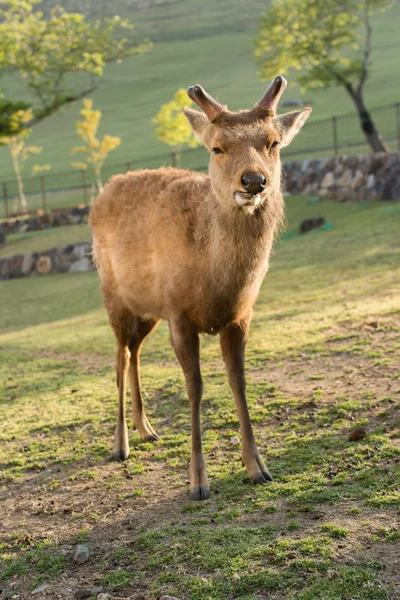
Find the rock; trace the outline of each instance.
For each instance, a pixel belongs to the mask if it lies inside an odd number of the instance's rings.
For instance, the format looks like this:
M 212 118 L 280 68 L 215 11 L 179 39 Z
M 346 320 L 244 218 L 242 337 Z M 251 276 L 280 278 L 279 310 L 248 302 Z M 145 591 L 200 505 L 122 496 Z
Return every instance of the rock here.
M 29 226 L 29 222 L 25 222 L 21 224 L 19 228 L 19 233 L 24 233 L 28 231 L 29 231 L 30 227 Z
M 52 263 L 50 257 L 46 255 L 43 255 L 39 257 L 39 258 L 36 265 L 36 271 L 42 275 L 50 273 L 52 269 Z
M 229 441 L 231 442 L 229 443 L 236 445 L 240 444 L 240 440 L 238 436 L 234 436 L 232 437 L 231 437 Z
M 102 587 L 93 587 L 95 588 L 77 590 L 74 595 L 74 598 L 78 600 L 81 599 L 99 595 L 102 593 L 103 589 Z M 101 594 L 104 595 L 106 594 Z
M 9 279 L 10 277 L 10 263 L 9 259 L 5 258 L 6 259 L 0 259 L 0 279 Z
M 86 563 L 89 559 L 89 550 L 87 546 L 83 545 L 77 545 L 74 554 L 73 559 L 76 563 L 81 564 Z
M 14 256 L 9 259 L 10 271 L 10 278 L 19 277 L 22 275 L 22 266 L 24 255 L 17 255 L 15 256 Z
M 335 183 L 339 186 L 349 187 L 351 185 L 353 177 L 352 175 L 352 171 L 350 169 L 346 169 L 340 177 Z
M 164 595 L 158 600 L 179 600 L 178 598 L 168 595 Z
M 365 181 L 366 177 L 362 171 L 358 169 L 355 173 L 353 180 L 351 184 L 351 189 L 353 190 L 357 190 Z
M 349 441 L 358 441 L 364 438 L 365 437 L 367 432 L 365 428 L 361 426 L 358 426 L 350 432 L 348 437 Z
M 84 258 L 87 253 L 87 248 L 86 244 L 79 244 L 74 247 L 73 254 L 76 260 L 80 260 L 80 259 Z
M 321 183 L 321 187 L 323 188 L 327 188 L 332 186 L 333 185 L 335 181 L 334 176 L 332 172 L 327 172 L 323 179 Z
M 92 264 L 88 257 L 84 257 L 72 263 L 69 269 L 69 272 L 84 272 L 89 270 L 92 268 Z
M 22 273 L 25 277 L 26 276 L 30 274 L 34 267 L 34 260 L 32 254 L 25 254 L 23 259 L 22 266 Z
M 324 225 L 325 223 L 325 218 L 323 217 L 316 217 L 314 218 L 306 219 L 302 221 L 299 228 L 299 232 L 301 233 L 305 233 L 311 231 L 312 229 L 316 229 Z
M 343 562 L 347 565 L 351 566 L 355 566 L 356 564 L 356 560 L 351 556 L 345 556 L 343 560 Z
M 112 596 L 109 594 L 105 593 L 101 593 L 97 596 L 97 600 L 112 600 Z
M 374 174 L 370 174 L 368 177 L 367 181 L 366 186 L 367 189 L 371 189 L 374 187 L 375 183 L 375 176 Z
M 30 593 L 33 595 L 35 595 L 44 591 L 48 586 L 48 584 L 42 584 L 37 587 Z

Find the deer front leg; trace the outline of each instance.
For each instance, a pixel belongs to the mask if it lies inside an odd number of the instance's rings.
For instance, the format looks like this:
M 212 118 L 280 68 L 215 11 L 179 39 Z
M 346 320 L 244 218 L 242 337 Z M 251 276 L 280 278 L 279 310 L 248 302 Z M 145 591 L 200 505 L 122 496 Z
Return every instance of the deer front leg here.
M 229 383 L 232 390 L 240 424 L 240 429 L 242 441 L 242 459 L 244 464 L 253 483 L 265 483 L 273 480 L 257 449 L 250 419 L 246 398 L 246 386 L 244 368 L 244 354 L 247 338 L 250 320 L 236 324 L 232 324 L 223 329 L 220 335 L 220 340 L 223 357 L 227 370 Z
M 192 496 L 195 500 L 203 500 L 208 499 L 210 495 L 205 462 L 202 450 L 202 441 L 201 430 L 200 409 L 203 387 L 200 369 L 199 342 L 199 336 L 191 324 L 184 320 L 180 319 L 170 323 L 171 338 L 172 344 L 185 376 L 187 392 L 191 405 L 192 448 L 190 466 L 190 488 Z
M 128 431 L 125 412 L 126 408 L 126 386 L 127 374 L 129 366 L 130 354 L 128 347 L 118 342 L 116 371 L 117 373 L 118 397 L 118 419 L 114 437 L 114 456 L 117 461 L 125 461 L 129 455 L 129 446 Z

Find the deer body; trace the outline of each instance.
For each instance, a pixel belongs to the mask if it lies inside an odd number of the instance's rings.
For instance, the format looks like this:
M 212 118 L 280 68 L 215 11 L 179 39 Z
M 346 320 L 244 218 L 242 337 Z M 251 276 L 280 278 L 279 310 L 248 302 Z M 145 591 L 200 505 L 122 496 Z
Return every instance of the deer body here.
M 166 168 L 151 171 L 143 170 L 113 177 L 94 205 L 90 218 L 94 239 L 93 246 L 106 308 L 117 339 L 117 381 L 119 389 L 119 408 L 113 455 L 122 461 L 130 454 L 125 414 L 126 376 L 130 378 L 134 424 L 143 439 L 158 439 L 145 414 L 140 389 L 139 360 L 141 347 L 145 338 L 163 318 L 169 321 L 172 344 L 185 375 L 187 390 L 192 408 L 192 428 L 191 491 L 195 499 L 206 499 L 209 493 L 205 463 L 201 447 L 200 406 L 202 391 L 199 351 L 199 333 L 220 334 L 221 347 L 239 416 L 243 447 L 242 458 L 253 481 L 259 483 L 272 479 L 255 445 L 245 397 L 244 350 L 253 307 L 266 271 L 274 237 L 283 219 L 283 200 L 280 188 L 281 168 L 275 138 L 284 146 L 284 140 L 295 133 L 310 112 L 300 111 L 279 117 L 280 121 L 272 122 L 274 105 L 285 87 L 283 78 L 277 78 L 258 106 L 250 112 L 230 113 L 199 87 L 188 90 L 206 114 L 187 109 L 186 115 L 192 127 L 213 154 L 208 176 L 188 171 Z
M 267 215 L 263 212 L 249 230 L 248 216 L 239 211 L 233 220 L 225 221 L 224 215 L 215 215 L 216 200 L 211 189 L 209 177 L 181 170 L 168 168 L 151 171 L 137 171 L 113 178 L 92 209 L 91 219 L 94 235 L 94 251 L 99 267 L 99 271 L 105 293 L 111 287 L 118 298 L 133 314 L 143 318 L 168 319 L 176 313 L 185 313 L 199 332 L 216 334 L 231 321 L 239 320 L 250 312 L 266 270 L 274 231 L 265 224 Z M 280 194 L 276 201 L 278 223 L 282 216 L 283 202 Z

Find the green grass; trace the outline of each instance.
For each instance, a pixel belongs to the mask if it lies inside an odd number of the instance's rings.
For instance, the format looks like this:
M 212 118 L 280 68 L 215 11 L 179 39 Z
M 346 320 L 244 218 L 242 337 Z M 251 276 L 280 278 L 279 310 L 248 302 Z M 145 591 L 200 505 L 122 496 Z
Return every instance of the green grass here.
M 399 345 L 400 278 L 399 213 L 390 214 L 382 203 L 338 204 L 324 200 L 311 206 L 306 198 L 288 197 L 288 233 L 277 244 L 256 308 L 247 350 L 248 400 L 259 446 L 275 479 L 266 486 L 251 486 L 240 462 L 240 449 L 229 442 L 238 432 L 238 422 L 215 337 L 202 338 L 202 364 L 205 386 L 202 408 L 205 452 L 212 494 L 209 502 L 192 503 L 186 486 L 189 455 L 190 416 L 183 378 L 168 341 L 168 329 L 165 323 L 145 342 L 142 359 L 142 379 L 147 412 L 161 438 L 156 444 L 144 443 L 131 431 L 131 458 L 122 465 L 110 459 L 117 401 L 113 362 L 115 344 L 102 304 L 96 273 L 59 275 L 1 282 L 2 310 L 0 337 L 0 468 L 0 579 L 6 591 L 11 581 L 26 598 L 37 582 L 50 582 L 56 589 L 65 589 L 65 579 L 77 578 L 77 586 L 102 585 L 123 597 L 139 590 L 155 596 L 163 592 L 187 600 L 251 599 L 262 593 L 273 600 L 346 600 L 388 600 L 394 594 L 391 575 L 398 544 L 400 386 Z M 301 235 L 296 232 L 302 217 L 324 215 L 333 228 Z M 82 540 L 92 551 L 84 570 L 70 562 L 71 547 Z M 347 433 L 359 423 L 367 427 L 366 438 L 350 443 Z M 343 555 L 354 557 L 355 565 L 344 564 Z
M 256 34 L 260 16 L 268 7 L 266 0 L 252 0 L 245 5 L 239 0 L 233 2 L 205 0 L 199 12 L 196 0 L 158 3 L 151 1 L 139 8 L 125 0 L 109 4 L 109 11 L 129 16 L 136 26 L 134 33 L 136 40 L 148 36 L 154 40 L 154 48 L 149 54 L 107 67 L 100 87 L 93 96 L 96 107 L 102 109 L 103 115 L 100 132 L 120 136 L 122 143 L 109 157 L 104 168 L 105 180 L 113 173 L 123 171 L 129 161 L 134 166 L 158 167 L 170 160 L 169 149 L 155 138 L 152 120 L 161 105 L 169 100 L 178 88 L 187 87 L 198 82 L 232 109 L 249 108 L 262 96 L 266 83 L 260 81 L 251 47 L 251 40 Z M 74 128 L 81 108 L 79 104 L 45 120 L 34 129 L 30 142 L 43 147 L 42 155 L 26 163 L 25 177 L 30 178 L 32 165 L 37 162 L 51 164 L 52 170 L 46 177 L 47 187 L 51 189 L 81 184 L 80 173 L 72 170 L 70 150 L 79 143 Z M 365 99 L 370 108 L 398 102 L 398 81 L 393 75 L 397 67 L 397 41 L 400 6 L 397 2 L 392 10 L 374 17 L 373 53 L 373 72 L 366 85 Z M 333 88 L 328 90 L 308 92 L 301 97 L 312 102 L 313 112 L 311 123 L 319 119 L 354 112 L 354 107 L 343 89 Z M 14 176 L 7 148 L 0 148 L 0 179 L 9 181 L 9 195 L 13 193 Z M 183 167 L 204 167 L 207 163 L 207 153 L 202 147 L 184 155 Z M 21 83 L 14 77 L 2 81 L 9 97 L 21 97 Z M 301 98 L 299 88 L 289 76 L 289 87 L 285 95 L 286 99 Z M 39 191 L 39 178 L 27 184 L 27 191 Z M 38 197 L 31 197 L 28 204 L 39 202 Z

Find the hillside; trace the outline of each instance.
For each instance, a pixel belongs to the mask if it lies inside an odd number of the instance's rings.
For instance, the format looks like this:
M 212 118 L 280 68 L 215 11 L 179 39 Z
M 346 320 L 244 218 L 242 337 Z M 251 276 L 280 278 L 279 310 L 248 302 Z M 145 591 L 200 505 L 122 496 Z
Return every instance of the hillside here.
M 255 35 L 260 15 L 269 5 L 263 0 L 253 0 L 249 2 L 221 0 L 217 3 L 207 0 L 202 3 L 200 13 L 198 3 L 193 0 L 138 1 L 118 0 L 112 3 L 76 0 L 66 0 L 63 4 L 71 10 L 80 9 L 92 18 L 117 12 L 130 18 L 135 24 L 134 36 L 136 40 L 149 36 L 155 44 L 153 50 L 147 55 L 109 66 L 106 70 L 101 86 L 93 96 L 95 105 L 103 111 L 101 132 L 121 136 L 121 146 L 108 158 L 108 173 L 122 170 L 124 164 L 131 161 L 133 169 L 139 166 L 156 167 L 169 160 L 169 150 L 155 138 L 151 120 L 161 104 L 169 100 L 177 88 L 198 82 L 233 109 L 252 106 L 262 94 L 266 84 L 260 81 L 251 48 L 251 38 Z M 26 165 L 25 178 L 30 176 L 31 166 L 36 162 L 52 164 L 52 170 L 48 180 L 51 187 L 74 185 L 79 182 L 79 174 L 72 171 L 70 150 L 77 142 L 75 126 L 80 104 L 50 118 L 35 128 L 31 138 L 32 143 L 44 146 L 40 159 L 33 159 Z M 400 19 L 400 5 L 398 1 L 390 12 L 375 17 L 373 75 L 367 85 L 366 98 L 370 107 L 393 103 L 399 99 L 400 83 L 396 68 L 398 52 L 398 23 Z M 304 96 L 313 106 L 313 121 L 331 116 L 352 112 L 353 108 L 344 91 L 340 89 L 308 93 Z M 0 151 L 0 180 L 14 180 L 7 148 L 3 147 Z M 202 148 L 188 154 L 184 160 L 184 166 L 201 167 L 207 164 L 207 155 Z M 14 79 L 2 82 L 8 96 L 21 97 L 20 83 Z M 300 98 L 300 92 L 289 78 L 289 86 L 285 98 Z M 47 10 L 55 1 L 47 0 L 44 4 Z

